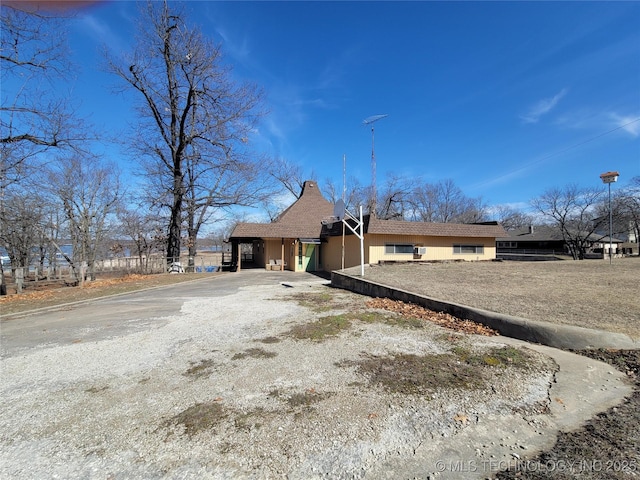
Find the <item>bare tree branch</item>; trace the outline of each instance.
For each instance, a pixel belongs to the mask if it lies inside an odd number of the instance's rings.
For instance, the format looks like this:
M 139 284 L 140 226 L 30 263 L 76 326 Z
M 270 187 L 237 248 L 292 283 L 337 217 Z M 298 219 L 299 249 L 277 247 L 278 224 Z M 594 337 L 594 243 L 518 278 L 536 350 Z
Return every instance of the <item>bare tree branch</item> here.
M 172 259 L 180 256 L 183 222 L 187 223 L 190 247 L 195 244 L 198 230 L 210 215 L 210 210 L 254 202 L 263 186 L 245 165 L 253 165 L 245 144 L 261 113 L 262 92 L 252 84 L 237 84 L 232 80 L 229 68 L 223 63 L 220 47 L 202 36 L 200 30 L 187 23 L 187 16 L 181 11 L 172 9 L 167 2 L 148 2 L 143 8 L 140 25 L 140 37 L 130 59 L 108 58 L 109 70 L 140 95 L 138 108 L 140 122 L 131 146 L 143 159 L 144 175 L 150 187 L 150 203 L 167 208 L 169 212 L 167 235 L 167 256 Z

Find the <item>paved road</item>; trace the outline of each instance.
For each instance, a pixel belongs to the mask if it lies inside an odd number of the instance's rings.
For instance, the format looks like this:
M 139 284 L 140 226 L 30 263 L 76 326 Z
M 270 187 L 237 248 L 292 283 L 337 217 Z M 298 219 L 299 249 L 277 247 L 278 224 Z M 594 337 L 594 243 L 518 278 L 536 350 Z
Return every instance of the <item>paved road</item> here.
M 0 324 L 0 356 L 4 358 L 11 357 L 26 349 L 43 348 L 76 342 L 95 341 L 106 338 L 129 334 L 147 328 L 151 325 L 160 326 L 166 323 L 166 317 L 179 313 L 184 302 L 191 298 L 215 296 L 220 297 L 234 294 L 243 286 L 285 283 L 289 281 L 320 280 L 316 275 L 302 273 L 265 271 L 256 269 L 220 275 L 190 282 L 136 292 L 97 300 L 65 305 L 29 315 L 2 320 Z

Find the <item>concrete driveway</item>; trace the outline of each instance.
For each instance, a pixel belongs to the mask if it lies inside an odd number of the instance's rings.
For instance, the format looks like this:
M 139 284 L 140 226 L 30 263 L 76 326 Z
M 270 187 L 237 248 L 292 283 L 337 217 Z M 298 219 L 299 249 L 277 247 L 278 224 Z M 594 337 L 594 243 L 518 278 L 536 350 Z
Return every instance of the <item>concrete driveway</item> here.
M 218 298 L 236 294 L 241 287 L 252 285 L 266 285 L 291 282 L 325 282 L 322 278 L 310 273 L 302 273 L 267 271 L 260 269 L 252 269 L 205 278 L 201 280 L 145 290 L 132 293 L 50 308 L 34 313 L 17 315 L 0 321 L 0 357 L 7 358 L 13 356 L 22 351 L 42 347 L 49 347 L 76 342 L 98 341 L 102 339 L 125 335 L 154 326 L 159 327 L 166 323 L 168 318 L 179 313 L 185 301 L 196 298 L 214 297 Z

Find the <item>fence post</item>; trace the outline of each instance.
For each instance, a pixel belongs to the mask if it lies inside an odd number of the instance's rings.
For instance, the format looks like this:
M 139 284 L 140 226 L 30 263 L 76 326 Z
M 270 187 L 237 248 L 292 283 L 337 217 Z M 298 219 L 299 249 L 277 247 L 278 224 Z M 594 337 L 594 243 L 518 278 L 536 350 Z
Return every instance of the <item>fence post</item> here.
M 82 262 L 80 268 L 80 287 L 84 287 L 85 279 L 86 262 Z
M 22 293 L 23 284 L 24 280 L 24 273 L 23 268 L 17 268 L 15 272 L 15 277 L 17 288 L 17 293 L 20 294 Z

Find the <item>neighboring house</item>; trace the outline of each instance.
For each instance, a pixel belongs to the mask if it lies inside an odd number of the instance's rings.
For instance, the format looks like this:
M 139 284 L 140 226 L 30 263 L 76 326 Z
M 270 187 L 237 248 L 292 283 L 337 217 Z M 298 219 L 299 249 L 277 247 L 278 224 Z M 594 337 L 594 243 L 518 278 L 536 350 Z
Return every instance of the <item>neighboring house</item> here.
M 636 255 L 636 256 L 640 254 L 640 248 L 639 239 L 637 234 L 637 230 L 636 226 L 634 222 L 629 222 L 628 232 L 621 234 L 616 235 L 624 241 L 620 245 L 620 252 L 624 255 Z
M 271 223 L 239 223 L 230 236 L 236 263 L 240 244 L 252 243 L 254 262 L 269 269 L 285 269 L 295 271 L 330 271 L 342 268 L 344 251 L 344 268 L 360 265 L 360 240 L 347 227 L 343 236 L 343 222 L 324 225 L 333 215 L 334 205 L 323 198 L 315 182 L 309 181 L 304 183 L 300 198 Z M 488 260 L 496 258 L 496 238 L 505 236 L 506 231 L 498 224 L 467 224 L 412 222 L 392 220 L 381 220 L 367 215 L 364 219 L 364 262 L 370 264 L 386 261 L 473 260 Z
M 496 243 L 498 256 L 515 255 L 570 255 L 569 248 L 568 248 L 559 229 L 549 226 L 530 226 L 526 228 L 508 231 L 506 236 L 498 238 Z M 595 233 L 591 233 L 587 239 L 591 243 L 587 253 L 603 256 L 609 252 L 609 237 Z M 613 254 L 617 253 L 618 245 L 622 243 L 622 239 L 612 238 Z

